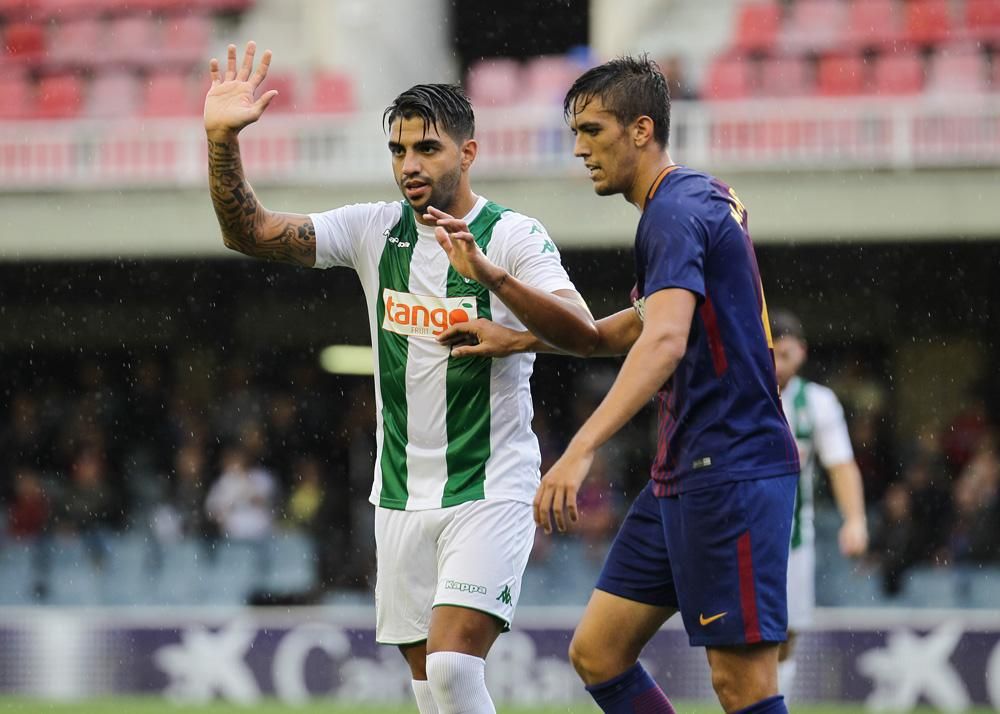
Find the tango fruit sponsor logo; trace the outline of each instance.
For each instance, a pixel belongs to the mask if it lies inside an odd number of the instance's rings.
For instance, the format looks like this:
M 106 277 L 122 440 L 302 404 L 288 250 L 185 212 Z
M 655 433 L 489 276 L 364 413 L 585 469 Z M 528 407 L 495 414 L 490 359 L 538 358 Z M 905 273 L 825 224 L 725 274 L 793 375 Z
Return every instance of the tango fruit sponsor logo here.
M 383 329 L 397 334 L 430 337 L 437 336 L 450 326 L 460 322 L 470 321 L 477 316 L 477 305 L 475 296 L 454 297 L 450 298 L 418 295 L 385 289 L 383 293 L 384 310 Z

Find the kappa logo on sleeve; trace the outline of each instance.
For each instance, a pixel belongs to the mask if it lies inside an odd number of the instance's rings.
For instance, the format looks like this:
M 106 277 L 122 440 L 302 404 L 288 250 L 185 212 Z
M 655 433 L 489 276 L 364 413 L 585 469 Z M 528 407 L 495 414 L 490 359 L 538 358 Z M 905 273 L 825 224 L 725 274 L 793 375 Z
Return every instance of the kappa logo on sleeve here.
M 385 289 L 383 293 L 384 313 L 382 328 L 387 331 L 409 336 L 434 337 L 441 334 L 445 329 L 459 322 L 467 322 L 477 317 L 477 300 L 475 296 L 446 297 L 425 296 Z

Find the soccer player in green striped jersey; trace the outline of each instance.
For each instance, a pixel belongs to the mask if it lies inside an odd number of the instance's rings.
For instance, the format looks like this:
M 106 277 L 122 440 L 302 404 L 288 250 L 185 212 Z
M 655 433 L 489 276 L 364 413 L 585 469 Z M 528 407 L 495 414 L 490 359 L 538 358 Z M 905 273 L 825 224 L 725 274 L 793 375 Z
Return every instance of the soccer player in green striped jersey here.
M 843 519 L 839 535 L 840 550 L 845 556 L 861 556 L 867 548 L 868 538 L 861 474 L 854 456 L 842 407 L 833 390 L 797 375 L 807 357 L 805 334 L 800 320 L 788 310 L 775 310 L 770 314 L 777 379 L 781 392 L 783 409 L 799 450 L 801 471 L 794 513 L 788 571 L 788 639 L 779 649 L 779 684 L 786 696 L 791 694 L 796 668 L 793 652 L 796 634 L 811 627 L 815 604 L 815 558 L 813 504 L 815 475 L 820 464 L 828 473 L 834 497 Z
M 254 68 L 255 45 L 250 42 L 239 65 L 235 46 L 229 45 L 225 69 L 213 58 L 204 117 L 208 141 L 210 191 L 226 246 L 247 255 L 317 268 L 352 267 L 364 287 L 373 348 L 377 419 L 377 451 L 373 490 L 377 552 L 376 639 L 399 647 L 408 662 L 420 713 L 495 712 L 484 682 L 485 658 L 496 637 L 510 625 L 535 531 L 531 504 L 539 479 L 540 454 L 531 429 L 530 355 L 457 359 L 436 338 L 453 324 L 484 318 L 513 329 L 528 330 L 574 354 L 590 353 L 599 337 L 592 317 L 563 268 L 557 249 L 541 223 L 472 193 L 469 173 L 477 155 L 472 107 L 459 87 L 440 84 L 417 85 L 399 95 L 385 112 L 392 169 L 404 200 L 351 205 L 313 214 L 280 213 L 263 208 L 243 174 L 237 135 L 260 117 L 277 92 L 253 96 L 270 66 L 269 50 Z

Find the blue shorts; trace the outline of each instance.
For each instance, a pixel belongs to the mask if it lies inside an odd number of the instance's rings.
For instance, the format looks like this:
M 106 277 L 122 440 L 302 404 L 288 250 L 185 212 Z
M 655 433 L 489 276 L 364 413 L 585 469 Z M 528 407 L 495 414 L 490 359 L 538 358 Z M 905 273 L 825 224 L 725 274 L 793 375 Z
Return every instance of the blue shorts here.
M 765 642 L 781 642 L 787 640 L 787 567 L 793 510 L 798 479 L 797 475 L 731 482 L 670 497 L 656 498 L 649 483 L 635 500 L 610 549 L 595 588 L 636 602 L 679 609 L 692 646 L 732 646 Z

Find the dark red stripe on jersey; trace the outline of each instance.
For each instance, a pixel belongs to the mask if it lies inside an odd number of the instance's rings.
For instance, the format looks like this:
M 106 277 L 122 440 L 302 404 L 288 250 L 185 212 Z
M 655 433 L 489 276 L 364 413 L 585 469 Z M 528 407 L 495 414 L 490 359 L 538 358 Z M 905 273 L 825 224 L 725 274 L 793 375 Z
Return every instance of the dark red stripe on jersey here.
M 745 644 L 753 644 L 761 641 L 756 601 L 750 534 L 749 529 L 739 537 L 737 545 L 738 553 L 738 567 L 741 607 L 743 616 Z
M 715 311 L 710 297 L 706 295 L 705 301 L 699 310 L 706 331 L 706 335 L 711 354 L 716 375 L 720 378 L 725 372 L 728 365 Z

